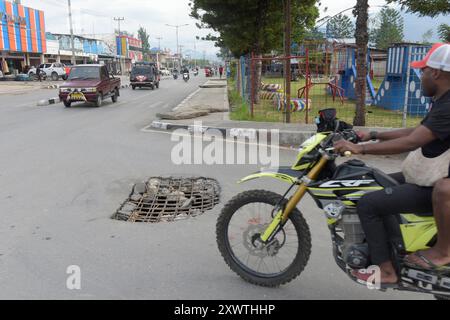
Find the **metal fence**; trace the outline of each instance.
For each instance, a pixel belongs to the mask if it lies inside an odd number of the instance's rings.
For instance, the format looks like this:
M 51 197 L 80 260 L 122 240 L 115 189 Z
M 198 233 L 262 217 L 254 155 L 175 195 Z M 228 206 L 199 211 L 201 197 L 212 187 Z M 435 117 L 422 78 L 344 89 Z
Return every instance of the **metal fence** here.
M 236 89 L 247 102 L 249 118 L 258 121 L 270 121 L 283 122 L 286 118 L 285 113 L 289 112 L 292 123 L 313 123 L 319 110 L 332 107 L 337 109 L 339 118 L 352 124 L 355 114 L 357 93 L 355 89 L 357 77 L 356 66 L 357 48 L 353 45 L 323 42 L 307 42 L 297 47 L 296 55 L 291 58 L 291 66 L 292 80 L 290 84 L 292 96 L 289 106 L 286 101 L 285 92 L 284 66 L 285 58 L 276 56 L 253 57 L 249 56 L 241 57 L 237 64 L 235 79 Z M 377 127 L 412 127 L 418 125 L 429 110 L 431 103 L 430 99 L 423 96 L 419 70 L 412 69 L 409 63 L 422 59 L 429 50 L 429 46 L 410 44 L 400 44 L 391 47 L 387 51 L 369 50 L 367 56 L 368 68 L 366 78 L 366 126 Z M 262 62 L 262 76 L 260 80 L 256 75 L 256 67 L 258 62 Z M 257 99 L 251 99 L 257 95 Z

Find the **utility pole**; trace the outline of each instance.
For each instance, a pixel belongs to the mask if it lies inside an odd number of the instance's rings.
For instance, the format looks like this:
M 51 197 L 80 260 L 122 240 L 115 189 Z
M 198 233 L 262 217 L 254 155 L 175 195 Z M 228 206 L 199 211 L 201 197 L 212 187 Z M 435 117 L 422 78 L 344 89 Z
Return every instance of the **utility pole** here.
M 183 45 L 179 45 L 179 58 L 181 62 L 180 63 L 180 67 L 182 66 L 183 62 L 182 52 L 182 48 L 184 47 Z
M 118 22 L 118 31 L 120 37 L 121 34 L 121 22 L 125 20 L 124 17 L 114 17 L 113 19 Z
M 114 17 L 113 20 L 118 22 L 118 31 L 119 41 L 121 41 L 121 22 L 125 20 L 124 17 Z M 124 69 L 125 69 L 122 62 L 122 52 L 120 52 L 119 57 L 119 62 L 121 70 L 122 76 L 124 73 Z
M 291 103 L 291 43 L 291 0 L 285 0 L 285 23 L 286 21 L 285 30 L 285 66 L 286 86 L 285 90 L 286 94 L 285 97 L 286 101 L 285 106 L 285 111 L 286 115 L 285 117 L 286 123 L 290 123 Z
M 197 60 L 196 56 L 197 58 L 196 51 L 196 39 L 194 36 L 194 58 L 195 68 L 197 68 Z
M 161 40 L 164 38 L 160 37 L 156 37 L 156 38 L 158 41 L 158 50 L 161 51 L 161 44 L 160 46 Z
M 166 24 L 166 26 L 172 27 L 176 28 L 176 37 L 177 53 L 178 58 L 179 56 L 179 45 L 178 36 L 179 32 L 178 34 L 178 29 L 181 27 L 188 26 L 189 24 L 178 25 L 174 25 Z
M 69 22 L 70 24 L 71 46 L 72 56 L 71 61 L 72 65 L 75 65 L 76 63 L 75 53 L 74 42 L 73 22 L 72 20 L 71 1 L 72 0 L 68 0 Z
M 161 51 L 161 47 L 160 43 L 161 39 L 164 39 L 161 37 L 156 37 L 156 38 L 158 41 L 158 45 L 157 60 L 157 65 L 158 69 L 160 68 L 159 57 L 159 55 Z

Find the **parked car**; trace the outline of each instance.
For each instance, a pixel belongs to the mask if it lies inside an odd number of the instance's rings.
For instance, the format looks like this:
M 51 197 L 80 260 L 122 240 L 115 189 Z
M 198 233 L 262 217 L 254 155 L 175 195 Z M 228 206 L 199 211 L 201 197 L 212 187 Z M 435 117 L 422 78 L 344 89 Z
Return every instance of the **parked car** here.
M 120 95 L 121 80 L 110 74 L 105 66 L 101 65 L 92 64 L 90 65 L 77 65 L 72 67 L 68 79 L 60 87 L 59 97 L 63 102 L 66 107 L 71 107 L 71 104 L 75 102 L 86 102 L 93 103 L 96 107 L 100 107 L 105 99 L 112 98 L 113 103 L 117 102 L 118 98 Z
M 161 68 L 160 70 L 160 74 L 164 76 L 170 76 L 171 74 L 171 73 L 168 69 L 164 68 Z
M 135 63 L 131 71 L 130 78 L 130 83 L 133 90 L 137 87 L 141 88 L 144 87 L 150 87 L 152 90 L 159 87 L 160 77 L 159 72 L 155 63 L 142 62 L 140 63 Z
M 47 78 L 51 78 L 51 80 L 56 81 L 60 79 L 66 80 L 67 78 L 65 67 L 62 63 L 45 63 L 47 64 L 42 64 L 39 66 L 41 70 L 41 71 L 45 72 Z M 28 72 L 29 77 L 33 79 L 34 78 L 36 78 L 36 72 L 37 68 L 33 66 Z

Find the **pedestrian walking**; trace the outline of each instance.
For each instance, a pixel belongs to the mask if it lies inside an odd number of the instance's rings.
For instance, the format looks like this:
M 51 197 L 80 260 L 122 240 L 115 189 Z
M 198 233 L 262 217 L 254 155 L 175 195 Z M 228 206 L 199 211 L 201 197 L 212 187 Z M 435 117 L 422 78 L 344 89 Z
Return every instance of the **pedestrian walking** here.
M 219 71 L 220 79 L 222 79 L 223 72 L 224 70 L 223 66 L 220 66 Z
M 37 77 L 40 83 L 41 81 L 42 83 L 41 72 L 40 66 L 37 66 L 36 73 Z

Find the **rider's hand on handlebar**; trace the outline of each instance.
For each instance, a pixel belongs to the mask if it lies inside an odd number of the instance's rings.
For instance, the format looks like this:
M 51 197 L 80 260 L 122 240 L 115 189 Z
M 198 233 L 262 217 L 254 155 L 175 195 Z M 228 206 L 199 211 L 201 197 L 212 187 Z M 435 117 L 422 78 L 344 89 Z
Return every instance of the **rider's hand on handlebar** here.
M 357 145 L 350 142 L 342 139 L 343 140 L 336 141 L 334 144 L 334 148 L 337 153 L 343 154 L 347 151 L 349 151 L 353 154 L 361 154 L 362 152 L 362 147 L 361 145 Z
M 371 137 L 370 132 L 361 131 L 357 131 L 356 133 L 361 141 L 364 142 L 370 141 L 371 139 Z

